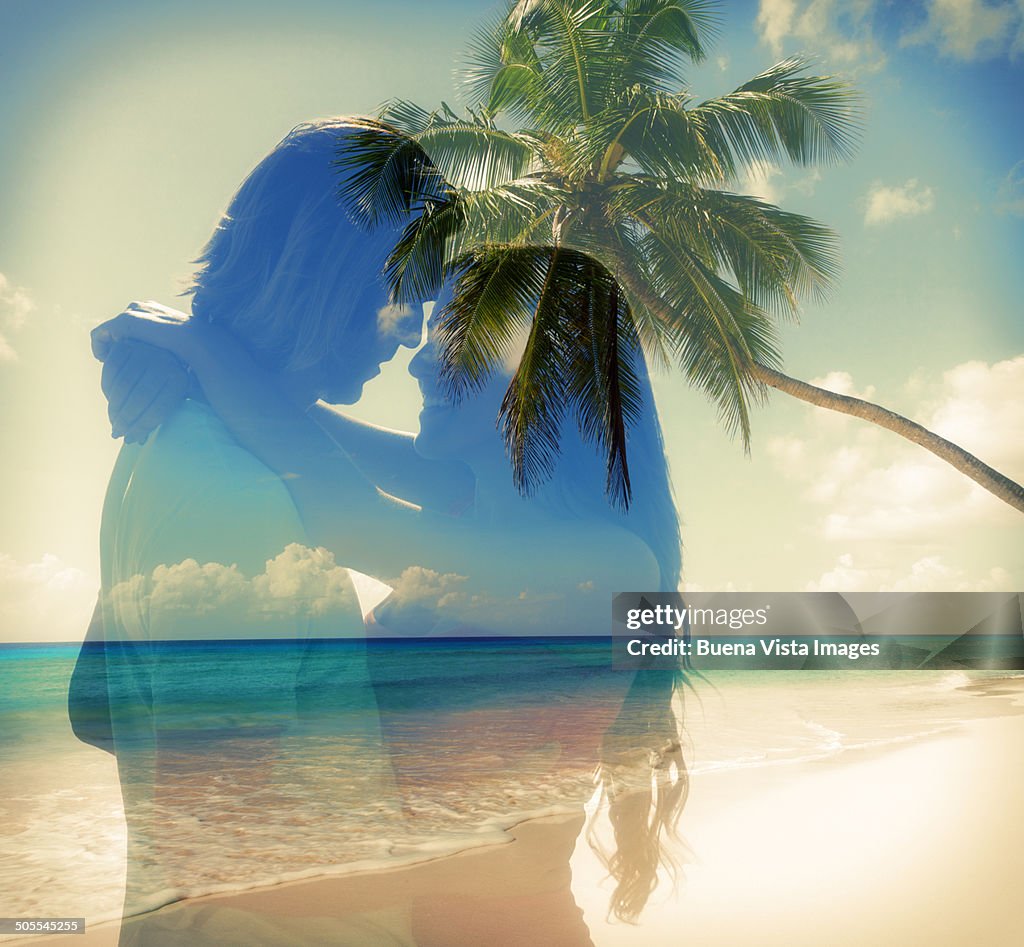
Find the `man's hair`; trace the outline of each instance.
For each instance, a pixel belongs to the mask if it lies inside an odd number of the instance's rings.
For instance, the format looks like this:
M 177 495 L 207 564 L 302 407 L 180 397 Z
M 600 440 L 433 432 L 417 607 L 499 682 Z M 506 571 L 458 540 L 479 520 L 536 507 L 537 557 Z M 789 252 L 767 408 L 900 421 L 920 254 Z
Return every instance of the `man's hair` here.
M 368 234 L 355 228 L 338 196 L 340 177 L 334 163 L 345 136 L 355 127 L 344 119 L 325 119 L 297 126 L 253 169 L 236 192 L 197 261 L 198 269 L 188 293 L 193 294 L 193 316 L 225 327 L 270 368 L 295 370 L 310 367 L 353 335 L 375 331 L 377 315 L 389 302 L 380 276 L 386 256 L 398 234 L 386 226 Z

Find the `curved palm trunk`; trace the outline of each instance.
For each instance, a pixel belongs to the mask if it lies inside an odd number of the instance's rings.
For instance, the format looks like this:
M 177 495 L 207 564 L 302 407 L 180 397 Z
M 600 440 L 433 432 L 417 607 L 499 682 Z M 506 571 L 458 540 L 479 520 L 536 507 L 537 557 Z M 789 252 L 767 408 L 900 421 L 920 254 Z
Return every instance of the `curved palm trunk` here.
M 753 376 L 762 383 L 808 403 L 863 419 L 885 428 L 928 450 L 979 484 L 994 495 L 1019 511 L 1024 512 L 1024 488 L 957 445 L 905 417 L 871 402 L 823 389 L 791 377 L 761 364 L 753 363 Z
M 829 391 L 791 377 L 754 361 L 750 367 L 753 377 L 763 384 L 811 404 L 863 419 L 883 427 L 928 450 L 1017 510 L 1024 513 L 1024 488 L 962 448 L 905 417 L 871 402 Z M 643 280 L 634 273 L 618 253 L 613 253 L 614 272 L 625 288 L 652 312 L 668 320 L 674 320 L 677 315 L 667 309 L 662 301 L 648 290 Z

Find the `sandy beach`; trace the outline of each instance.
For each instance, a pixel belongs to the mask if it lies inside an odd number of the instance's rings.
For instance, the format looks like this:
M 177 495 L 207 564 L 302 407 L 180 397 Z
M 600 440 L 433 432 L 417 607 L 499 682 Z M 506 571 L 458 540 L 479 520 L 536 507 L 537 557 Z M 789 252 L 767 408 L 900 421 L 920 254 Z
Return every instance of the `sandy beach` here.
M 509 831 L 509 843 L 465 852 L 408 867 L 274 886 L 225 897 L 196 898 L 161 910 L 163 943 L 258 943 L 286 926 L 298 943 L 439 945 L 443 947 L 534 944 L 656 947 L 684 943 L 703 945 L 905 945 L 1017 944 L 1022 932 L 1017 888 L 1024 864 L 1024 822 L 1018 816 L 1024 774 L 1024 686 L 1019 680 L 978 682 L 967 689 L 981 700 L 998 702 L 1000 717 L 967 721 L 947 733 L 900 744 L 845 752 L 829 759 L 697 775 L 679 827 L 690 853 L 676 891 L 664 882 L 635 926 L 607 920 L 610 887 L 603 868 L 579 832 L 583 816 L 530 820 Z M 106 947 L 117 943 L 117 924 L 92 927 L 84 936 L 31 939 L 36 945 Z

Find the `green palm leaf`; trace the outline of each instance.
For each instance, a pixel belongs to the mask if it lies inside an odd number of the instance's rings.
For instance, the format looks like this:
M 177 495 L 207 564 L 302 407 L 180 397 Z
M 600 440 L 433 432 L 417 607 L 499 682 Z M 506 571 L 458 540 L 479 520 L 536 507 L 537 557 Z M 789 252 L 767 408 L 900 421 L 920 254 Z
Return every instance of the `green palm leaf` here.
M 565 371 L 567 312 L 578 289 L 576 268 L 563 257 L 564 251 L 556 247 L 549 250 L 544 280 L 536 300 L 527 344 L 501 404 L 499 420 L 516 487 L 526 495 L 530 495 L 540 483 L 549 478 L 556 464 L 565 408 L 564 388 L 566 375 Z
M 644 173 L 698 182 L 723 180 L 724 170 L 705 138 L 705 127 L 685 108 L 690 98 L 684 94 L 670 94 L 634 85 L 619 93 L 588 124 L 573 170 L 577 177 L 593 171 L 600 180 L 605 180 L 628 158 Z
M 623 86 L 640 83 L 654 90 L 672 92 L 677 86 L 680 67 L 684 61 L 699 63 L 706 58 L 706 47 L 713 39 L 717 31 L 717 17 L 714 5 L 703 0 L 626 0 L 621 5 L 621 20 L 618 25 L 621 52 L 625 65 L 622 77 Z
M 479 190 L 509 182 L 526 174 L 535 160 L 535 151 L 532 141 L 496 128 L 468 121 L 438 122 L 412 137 L 451 186 L 471 190 Z
M 849 159 L 856 143 L 859 127 L 859 99 L 848 83 L 834 78 L 803 75 L 808 64 L 797 58 L 792 58 L 773 66 L 727 95 L 701 103 L 692 110 L 693 118 L 703 127 L 703 135 L 712 150 L 728 163 L 732 174 L 763 162 L 778 163 L 789 161 L 799 165 L 836 162 Z
M 513 26 L 508 17 L 503 16 L 487 24 L 473 36 L 469 42 L 464 66 L 458 74 L 465 98 L 470 106 L 485 109 L 490 116 L 494 117 L 503 112 L 516 119 L 527 119 L 535 107 L 535 99 L 541 92 L 540 78 L 542 69 L 539 58 L 528 35 Z
M 431 163 L 418 143 L 397 127 L 378 120 L 362 119 L 357 122 L 360 128 L 340 141 L 335 164 L 343 174 L 338 195 L 358 223 L 368 228 L 381 224 L 397 224 L 422 207 L 423 201 L 442 196 L 447 186 L 443 177 Z
M 689 247 L 674 240 L 668 235 L 650 232 L 642 240 L 641 249 L 649 264 L 654 291 L 675 319 L 662 321 L 662 329 L 671 341 L 680 365 L 695 384 L 716 402 L 727 430 L 740 434 L 745 448 L 750 448 L 750 400 L 762 397 L 762 388 L 753 378 L 750 369 L 754 361 L 774 366 L 779 360 L 774 325 L 769 317 L 741 292 L 729 285 Z
M 605 97 L 617 72 L 617 58 L 607 44 L 609 17 L 614 5 L 604 0 L 522 0 L 514 4 L 508 18 L 512 30 L 529 36 L 539 61 L 539 90 L 530 114 L 539 127 L 560 135 L 589 120 L 591 113 L 601 108 Z
M 640 418 L 643 406 L 635 366 L 639 353 L 638 339 L 628 306 L 613 276 L 589 256 L 581 258 L 581 282 L 585 289 L 579 302 L 579 316 L 573 321 L 578 335 L 566 358 L 566 402 L 574 407 L 578 426 L 584 439 L 594 441 L 607 455 L 606 491 L 615 504 L 624 508 L 628 507 L 632 494 L 627 455 L 627 429 Z
M 455 398 L 465 395 L 466 389 L 478 389 L 491 375 L 496 365 L 508 357 L 520 332 L 530 325 L 549 268 L 551 248 L 533 246 L 521 247 L 489 244 L 470 251 L 452 261 L 452 271 L 455 276 L 452 298 L 438 310 L 437 333 L 441 378 Z
M 704 262 L 715 264 L 730 274 L 743 293 L 761 307 L 773 309 L 783 314 L 796 315 L 802 295 L 822 299 L 838 274 L 838 249 L 836 235 L 828 228 L 804 216 L 790 213 L 753 197 L 697 187 L 680 182 L 633 176 L 616 187 L 608 207 L 613 214 L 627 216 L 650 228 L 673 234 L 676 240 L 701 249 Z
M 448 200 L 426 203 L 420 214 L 407 224 L 399 240 L 389 255 L 385 264 L 384 276 L 389 288 L 392 301 L 400 303 L 413 303 L 436 298 L 447 280 L 450 270 L 450 248 L 463 229 L 465 218 L 464 209 L 454 193 Z

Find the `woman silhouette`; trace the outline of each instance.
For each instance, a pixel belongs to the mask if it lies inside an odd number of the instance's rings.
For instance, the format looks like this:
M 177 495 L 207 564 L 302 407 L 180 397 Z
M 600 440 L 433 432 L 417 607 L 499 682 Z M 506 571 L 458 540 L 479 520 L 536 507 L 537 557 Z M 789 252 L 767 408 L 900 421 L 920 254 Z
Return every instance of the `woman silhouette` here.
M 478 398 L 450 401 L 439 384 L 434 324 L 410 369 L 424 394 L 419 433 L 415 437 L 363 426 L 326 407 L 300 412 L 276 380 L 219 328 L 150 304 L 134 304 L 93 335 L 98 355 L 117 350 L 113 343 L 129 339 L 164 349 L 189 366 L 211 407 L 243 446 L 282 478 L 313 543 L 334 553 L 339 562 L 389 582 L 394 592 L 371 616 L 371 633 L 385 639 L 404 638 L 404 646 L 370 642 L 369 661 L 387 748 L 408 814 L 438 794 L 472 800 L 493 779 L 496 754 L 506 768 L 534 765 L 585 770 L 602 760 L 618 841 L 609 863 L 618 884 L 612 907 L 622 917 L 635 917 L 655 884 L 659 834 L 672 825 L 685 798 L 686 781 L 671 704 L 675 674 L 645 671 L 634 678 L 612 669 L 607 644 L 552 645 L 551 640 L 607 635 L 611 592 L 627 589 L 675 589 L 679 576 L 679 536 L 657 420 L 643 363 L 638 364 L 646 409 L 630 440 L 636 499 L 628 515 L 611 509 L 604 496 L 604 469 L 598 454 L 567 426 L 562 436 L 562 456 L 551 480 L 527 500 L 516 491 L 493 420 L 506 378 L 499 371 Z M 413 894 L 412 933 L 417 943 L 453 942 L 459 903 L 471 898 L 498 927 L 504 907 L 538 918 L 536 936 L 561 911 L 564 933 L 572 928 L 564 889 L 520 891 L 521 903 L 496 884 L 472 892 L 432 891 Z M 410 663 L 438 650 L 420 639 L 430 636 L 515 639 L 497 673 L 489 646 L 462 644 L 431 675 L 409 675 Z M 141 411 L 112 384 L 113 416 L 133 418 Z M 553 866 L 566 865 L 578 825 L 566 837 Z M 470 672 L 489 662 L 491 679 L 480 682 Z M 638 771 L 646 772 L 646 796 L 634 794 Z M 577 924 L 571 943 L 589 942 Z M 651 790 L 651 760 L 661 777 Z M 540 865 L 536 877 L 560 878 Z M 440 772 L 428 762 L 439 757 L 445 761 Z M 387 484 L 387 496 L 370 481 Z
M 157 350 L 123 344 L 108 351 L 104 385 L 134 397 L 140 409 L 117 461 L 104 504 L 101 538 L 102 593 L 69 689 L 69 715 L 79 737 L 116 754 L 128 828 L 128 872 L 121 943 L 163 943 L 168 937 L 146 912 L 161 903 L 218 882 L 220 852 L 232 851 L 234 876 L 272 875 L 297 868 L 285 843 L 267 852 L 266 836 L 285 838 L 300 806 L 286 787 L 297 773 L 307 772 L 324 741 L 348 741 L 352 763 L 324 776 L 338 805 L 356 805 L 365 797 L 394 800 L 393 779 L 381 747 L 374 695 L 359 649 L 328 661 L 305 650 L 310 638 L 362 638 L 363 620 L 347 571 L 317 553 L 282 480 L 233 437 L 195 384 L 184 400 L 187 379 L 178 363 L 164 364 Z M 355 229 L 333 197 L 335 151 L 350 126 L 341 119 L 299 125 L 260 162 L 234 195 L 203 252 L 192 293 L 194 323 L 213 327 L 263 371 L 294 410 L 306 410 L 319 398 L 351 403 L 398 346 L 419 342 L 422 313 L 389 305 L 385 288 L 370 275 L 380 271 L 392 234 L 365 235 Z M 142 430 L 157 415 L 162 422 L 153 436 Z

